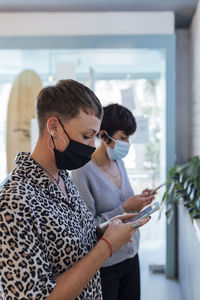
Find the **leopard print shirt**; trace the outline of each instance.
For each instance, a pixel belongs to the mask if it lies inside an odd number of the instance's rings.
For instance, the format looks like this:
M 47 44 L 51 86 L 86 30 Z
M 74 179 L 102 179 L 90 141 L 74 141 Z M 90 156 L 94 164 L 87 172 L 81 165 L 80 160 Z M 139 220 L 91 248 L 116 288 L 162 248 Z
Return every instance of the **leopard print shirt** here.
M 17 165 L 3 186 L 0 191 L 0 286 L 0 299 L 7 300 L 45 299 L 51 293 L 55 286 L 56 282 L 56 277 L 73 266 L 96 245 L 96 231 L 92 214 L 88 210 L 77 189 L 66 171 L 59 171 L 66 184 L 68 199 L 67 199 L 56 184 L 52 183 L 46 175 L 43 169 L 31 158 L 29 153 L 22 153 L 17 154 L 16 163 Z M 98 300 L 102 299 L 100 276 L 98 271 L 76 299 L 94 300 Z

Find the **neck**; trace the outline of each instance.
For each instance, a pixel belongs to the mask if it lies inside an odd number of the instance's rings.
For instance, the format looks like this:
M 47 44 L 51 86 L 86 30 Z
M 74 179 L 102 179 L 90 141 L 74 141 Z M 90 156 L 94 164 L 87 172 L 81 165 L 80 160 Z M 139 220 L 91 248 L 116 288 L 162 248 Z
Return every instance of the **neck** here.
M 40 139 L 39 137 L 39 139 L 32 153 L 31 152 L 31 157 L 43 167 L 53 178 L 57 178 L 58 176 L 58 171 L 59 171 L 55 163 L 54 153 L 48 148 L 48 144 L 47 139 Z

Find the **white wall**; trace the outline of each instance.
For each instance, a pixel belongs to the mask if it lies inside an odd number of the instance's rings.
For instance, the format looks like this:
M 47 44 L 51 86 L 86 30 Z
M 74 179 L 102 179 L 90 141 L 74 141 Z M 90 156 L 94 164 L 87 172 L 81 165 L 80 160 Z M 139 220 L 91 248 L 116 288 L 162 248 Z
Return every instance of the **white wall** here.
M 200 3 L 199 3 L 192 22 L 190 30 L 191 36 L 191 97 L 190 101 L 191 109 L 190 120 L 190 124 L 191 132 L 190 130 L 191 142 L 191 151 L 190 155 L 192 156 L 196 155 L 200 155 Z
M 178 263 L 179 267 L 179 281 L 181 293 L 181 300 L 200 300 L 199 278 L 200 280 L 200 242 L 198 238 L 196 230 L 194 226 L 186 208 L 185 209 L 182 203 L 178 207 L 179 216 L 178 221 L 178 239 L 179 259 Z
M 154 34 L 174 34 L 174 12 L 130 12 L 86 13 L 25 13 L 0 13 L 0 36 L 36 36 L 67 35 L 109 35 Z

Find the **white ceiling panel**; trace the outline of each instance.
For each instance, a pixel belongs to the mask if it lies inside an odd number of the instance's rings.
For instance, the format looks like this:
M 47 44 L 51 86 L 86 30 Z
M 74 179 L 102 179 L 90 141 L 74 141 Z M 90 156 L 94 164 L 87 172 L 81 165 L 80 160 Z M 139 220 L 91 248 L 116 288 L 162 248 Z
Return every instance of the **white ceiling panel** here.
M 176 18 L 176 27 L 187 27 L 190 25 L 192 17 L 196 7 L 198 0 L 99 0 L 101 1 L 93 0 L 29 0 L 0 0 L 0 12 L 30 11 L 35 11 L 68 12 L 89 12 L 93 11 L 97 12 L 106 11 L 174 11 Z

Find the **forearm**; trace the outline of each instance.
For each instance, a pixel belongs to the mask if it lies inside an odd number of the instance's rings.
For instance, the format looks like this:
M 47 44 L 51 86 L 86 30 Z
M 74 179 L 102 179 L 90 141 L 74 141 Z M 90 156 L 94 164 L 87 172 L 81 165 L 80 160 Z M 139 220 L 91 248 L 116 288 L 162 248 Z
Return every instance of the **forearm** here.
M 99 215 L 96 215 L 95 218 L 96 224 L 99 225 L 102 223 L 103 223 L 111 219 L 116 216 L 121 215 L 126 212 L 124 211 L 126 210 L 124 210 L 122 205 L 121 204 L 119 205 L 112 210 L 105 212 Z
M 104 241 L 100 240 L 95 247 L 91 250 L 89 254 L 84 257 L 77 263 L 73 267 L 66 271 L 64 273 L 57 277 L 56 281 L 56 285 L 54 289 L 50 295 L 45 299 L 50 300 L 72 300 L 78 296 L 87 284 L 92 277 L 94 276 L 101 266 L 110 255 L 110 251 L 108 247 Z

